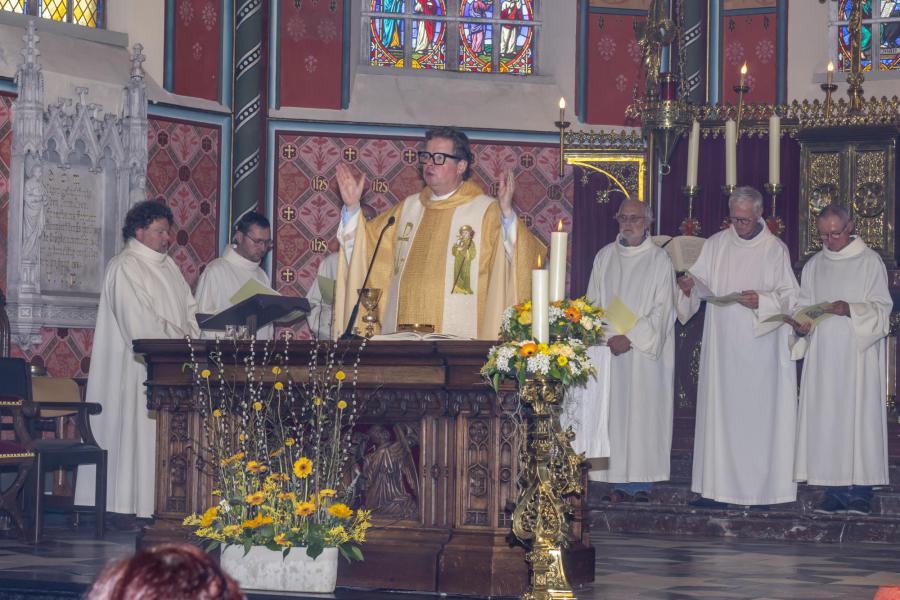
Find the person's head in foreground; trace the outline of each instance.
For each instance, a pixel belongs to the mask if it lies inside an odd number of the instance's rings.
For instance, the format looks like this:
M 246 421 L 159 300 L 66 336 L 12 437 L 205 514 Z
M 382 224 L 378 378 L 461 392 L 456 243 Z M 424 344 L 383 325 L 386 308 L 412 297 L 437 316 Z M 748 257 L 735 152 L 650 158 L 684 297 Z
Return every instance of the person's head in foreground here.
M 86 600 L 246 600 L 237 584 L 196 546 L 184 545 L 163 545 L 144 550 L 109 567 L 99 576 L 86 596 Z

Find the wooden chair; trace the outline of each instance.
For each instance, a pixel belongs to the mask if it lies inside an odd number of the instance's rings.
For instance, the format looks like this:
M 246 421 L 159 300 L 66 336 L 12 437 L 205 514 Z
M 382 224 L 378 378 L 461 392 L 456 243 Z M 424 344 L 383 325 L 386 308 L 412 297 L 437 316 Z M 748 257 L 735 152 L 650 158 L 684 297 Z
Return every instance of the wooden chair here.
M 30 446 L 30 436 L 28 432 L 26 418 L 34 413 L 27 385 L 28 364 L 22 359 L 0 358 L 0 416 L 11 419 L 13 438 L 0 440 L 0 472 L 15 468 L 16 476 L 12 483 L 5 489 L 0 491 L 0 509 L 8 514 L 23 536 L 27 539 L 28 531 L 20 505 L 20 493 L 26 481 L 32 472 L 37 455 Z
M 32 488 L 34 496 L 34 543 L 40 542 L 43 526 L 43 512 L 45 497 L 45 473 L 83 465 L 96 465 L 95 490 L 95 536 L 101 539 L 105 534 L 107 459 L 107 451 L 101 448 L 96 441 L 90 427 L 89 415 L 99 413 L 102 409 L 99 404 L 83 402 L 77 383 L 73 379 L 46 377 L 31 377 L 29 372 L 30 391 L 35 413 L 30 422 L 33 432 L 37 420 L 74 416 L 78 438 L 33 438 L 32 445 L 36 453 Z

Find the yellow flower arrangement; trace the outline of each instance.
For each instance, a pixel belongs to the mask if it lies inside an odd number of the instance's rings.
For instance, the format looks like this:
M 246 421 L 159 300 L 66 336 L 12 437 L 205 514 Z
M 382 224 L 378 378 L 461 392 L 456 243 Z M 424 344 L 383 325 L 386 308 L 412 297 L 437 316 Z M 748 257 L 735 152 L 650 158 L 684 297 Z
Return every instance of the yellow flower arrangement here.
M 200 513 L 186 517 L 183 524 L 192 527 L 194 535 L 205 540 L 208 550 L 221 545 L 238 545 L 246 549 L 261 545 L 285 555 L 299 549 L 315 559 L 327 546 L 334 546 L 347 560 L 362 560 L 361 545 L 371 524 L 370 512 L 353 504 L 353 490 L 346 487 L 345 473 L 353 428 L 357 414 L 356 380 L 336 364 L 333 351 L 324 353 L 330 363 L 312 371 L 302 383 L 294 382 L 283 355 L 275 354 L 266 343 L 264 362 L 280 362 L 267 365 L 235 356 L 236 365 L 225 368 L 221 349 L 210 353 L 206 369 L 196 363 L 185 366 L 192 369 L 204 410 L 202 452 L 211 459 L 206 463 L 214 480 L 213 503 Z
M 542 376 L 561 380 L 565 386 L 584 382 L 594 371 L 586 352 L 587 346 L 597 343 L 602 338 L 604 331 L 604 312 L 602 308 L 591 305 L 585 298 L 552 302 L 549 307 L 550 336 L 551 343 L 539 343 L 531 337 L 532 307 L 530 301 L 508 307 L 502 316 L 501 330 L 502 344 L 490 349 L 487 361 L 480 372 L 498 390 L 500 383 L 504 378 L 516 378 L 521 385 L 529 376 Z

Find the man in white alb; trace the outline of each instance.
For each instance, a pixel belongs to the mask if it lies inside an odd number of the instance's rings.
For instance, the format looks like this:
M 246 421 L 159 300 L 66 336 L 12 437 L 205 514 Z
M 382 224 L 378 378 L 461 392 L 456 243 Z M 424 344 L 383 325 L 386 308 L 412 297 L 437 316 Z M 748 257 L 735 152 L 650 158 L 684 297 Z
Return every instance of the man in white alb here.
M 813 485 L 828 486 L 824 498 L 814 510 L 824 513 L 847 512 L 867 515 L 871 509 L 872 486 L 889 484 L 887 422 L 884 400 L 886 392 L 885 349 L 892 303 L 885 266 L 879 255 L 868 247 L 860 237 L 852 236 L 853 223 L 846 208 L 832 205 L 824 209 L 817 218 L 817 225 L 824 248 L 812 257 L 803 268 L 798 306 L 803 307 L 825 303 L 824 311 L 834 316 L 823 319 L 812 329 L 810 323 L 791 322 L 796 334 L 790 339 L 793 359 L 804 359 L 800 393 L 800 406 L 795 465 L 795 479 Z
M 652 242 L 648 232 L 654 218 L 649 204 L 626 198 L 615 215 L 620 227 L 617 239 L 600 250 L 595 257 L 586 296 L 594 304 L 609 308 L 615 297 L 638 319 L 625 331 L 611 330 L 607 342 L 612 355 L 610 367 L 609 436 L 610 447 L 608 469 L 589 471 L 589 479 L 615 483 L 612 501 L 633 500 L 640 502 L 649 501 L 650 482 L 667 480 L 669 476 L 673 420 L 674 367 L 674 271 L 667 253 Z
M 309 290 L 307 297 L 311 307 L 307 322 L 311 332 L 316 339 L 327 340 L 332 339 L 332 327 L 335 281 L 337 272 L 337 262 L 339 258 L 339 252 L 332 252 L 324 257 L 319 264 L 316 278 Z
M 217 313 L 232 305 L 231 298 L 250 280 L 255 280 L 266 288 L 270 288 L 270 278 L 260 266 L 261 261 L 272 246 L 270 223 L 266 217 L 254 211 L 250 211 L 242 216 L 235 226 L 233 243 L 226 248 L 222 256 L 210 262 L 206 267 L 197 284 L 196 296 L 199 307 L 199 312 L 207 314 Z M 255 332 L 257 339 L 269 340 L 273 338 L 274 327 L 270 323 Z
M 174 223 L 172 212 L 163 203 L 148 200 L 138 203 L 127 212 L 123 231 L 126 247 L 107 264 L 100 298 L 85 400 L 103 405 L 102 413 L 91 417 L 91 426 L 99 445 L 108 451 L 107 511 L 149 519 L 154 509 L 156 422 L 147 409 L 146 367 L 141 358 L 133 353 L 132 342 L 137 339 L 197 337 L 199 333 L 195 317 L 197 306 L 189 287 L 175 262 L 166 254 L 170 240 L 170 230 Z M 94 504 L 95 470 L 94 466 L 82 466 L 78 471 L 75 505 L 90 505 Z
M 700 364 L 693 463 L 692 489 L 703 497 L 692 502 L 694 506 L 720 508 L 727 504 L 763 506 L 793 501 L 796 497 L 796 484 L 793 479 L 794 445 L 796 429 L 796 372 L 786 343 L 791 330 L 780 322 L 764 322 L 768 317 L 787 313 L 795 305 L 798 287 L 786 245 L 770 232 L 762 218 L 762 196 L 752 187 L 737 187 L 728 200 L 731 226 L 707 239 L 695 265 L 677 282 L 683 293 L 676 294 L 678 317 L 683 324 L 699 309 L 700 301 L 707 298 Z

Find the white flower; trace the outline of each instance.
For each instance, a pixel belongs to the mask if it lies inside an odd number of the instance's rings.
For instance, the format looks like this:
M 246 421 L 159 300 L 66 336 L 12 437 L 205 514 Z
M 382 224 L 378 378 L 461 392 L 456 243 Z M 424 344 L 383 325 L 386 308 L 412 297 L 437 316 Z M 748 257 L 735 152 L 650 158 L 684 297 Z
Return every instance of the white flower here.
M 585 330 L 591 331 L 594 327 L 594 320 L 589 317 L 583 316 L 580 321 L 580 323 Z
M 225 499 L 224 498 L 220 501 L 219 505 L 223 512 L 227 513 L 231 511 L 231 506 L 229 502 Z
M 550 368 L 550 356 L 546 354 L 536 354 L 527 358 L 526 368 L 529 372 L 542 374 L 543 375 L 548 375 Z
M 549 318 L 550 322 L 557 321 L 563 317 L 563 311 L 561 308 L 554 306 L 549 306 Z

